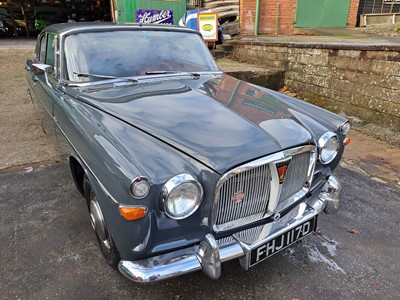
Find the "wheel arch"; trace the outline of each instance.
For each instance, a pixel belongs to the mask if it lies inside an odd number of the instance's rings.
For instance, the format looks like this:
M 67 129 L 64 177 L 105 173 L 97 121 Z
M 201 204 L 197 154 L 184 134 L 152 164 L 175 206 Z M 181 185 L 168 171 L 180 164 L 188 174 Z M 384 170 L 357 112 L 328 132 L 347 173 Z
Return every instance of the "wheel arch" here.
M 83 181 L 85 173 L 84 169 L 81 164 L 75 157 L 72 156 L 69 158 L 69 162 L 71 174 L 75 184 L 78 190 L 82 196 L 86 196 L 84 194 L 84 185 L 83 187 L 84 182 Z

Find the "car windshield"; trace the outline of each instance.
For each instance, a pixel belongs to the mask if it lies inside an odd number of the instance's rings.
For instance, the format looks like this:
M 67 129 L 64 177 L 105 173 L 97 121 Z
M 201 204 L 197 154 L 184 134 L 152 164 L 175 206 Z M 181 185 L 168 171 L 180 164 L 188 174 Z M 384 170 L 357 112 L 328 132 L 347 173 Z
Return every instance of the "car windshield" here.
M 79 76 L 79 74 L 95 74 L 113 77 L 129 77 L 160 74 L 165 70 L 164 74 L 174 72 L 213 72 L 219 70 L 204 42 L 199 35 L 185 32 L 152 30 L 118 30 L 120 31 L 97 32 L 89 32 L 70 35 L 65 38 L 65 48 L 66 78 L 71 81 L 78 82 L 100 80 L 94 76 Z

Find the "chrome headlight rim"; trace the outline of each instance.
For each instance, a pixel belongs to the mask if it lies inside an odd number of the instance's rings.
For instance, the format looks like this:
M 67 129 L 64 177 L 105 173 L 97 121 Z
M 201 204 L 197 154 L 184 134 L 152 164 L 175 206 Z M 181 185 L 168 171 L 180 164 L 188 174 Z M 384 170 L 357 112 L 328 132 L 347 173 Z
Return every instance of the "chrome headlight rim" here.
M 351 128 L 351 124 L 349 120 L 348 120 L 344 122 L 339 128 L 340 133 L 344 135 L 345 135 L 349 132 Z
M 331 132 L 326 132 L 319 138 L 318 143 L 319 155 L 318 157 L 320 162 L 324 164 L 328 164 L 334 160 L 337 156 L 338 152 L 339 154 L 340 145 L 338 136 L 335 133 Z M 323 159 L 323 157 L 322 152 L 327 149 L 324 149 L 328 142 L 332 140 L 332 139 L 336 139 L 337 148 L 334 154 L 328 159 Z
M 161 198 L 164 206 L 164 210 L 167 216 L 173 219 L 177 220 L 181 220 L 186 218 L 192 215 L 200 206 L 202 202 L 203 198 L 203 188 L 201 184 L 194 178 L 194 176 L 188 173 L 183 173 L 174 176 L 165 183 L 162 190 Z M 196 200 L 194 205 L 183 214 L 178 215 L 174 215 L 168 208 L 168 204 L 169 198 L 174 189 L 178 187 L 183 184 L 188 184 L 186 183 L 193 184 L 198 190 L 198 196 Z
M 133 179 L 131 184 L 129 190 L 132 196 L 137 199 L 141 199 L 145 198 L 148 194 L 150 190 L 150 182 L 148 178 L 144 176 L 139 176 Z M 135 193 L 137 185 L 141 185 L 140 184 L 145 185 L 147 186 L 147 190 L 145 193 L 139 194 L 136 191 Z

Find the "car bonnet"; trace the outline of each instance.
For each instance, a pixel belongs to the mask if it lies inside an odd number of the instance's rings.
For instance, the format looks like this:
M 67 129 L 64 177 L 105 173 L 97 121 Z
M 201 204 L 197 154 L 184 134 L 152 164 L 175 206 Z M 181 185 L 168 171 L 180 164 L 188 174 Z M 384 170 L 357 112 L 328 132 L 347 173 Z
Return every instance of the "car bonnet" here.
M 111 114 L 122 121 L 136 127 L 192 157 L 221 174 L 234 167 L 249 161 L 286 149 L 300 145 L 313 143 L 312 135 L 293 114 L 293 110 L 286 104 L 264 91 L 250 84 L 229 76 L 212 77 L 195 80 L 180 80 L 152 81 L 135 85 L 120 85 L 103 89 L 99 88 L 82 90 L 78 95 L 78 99 Z

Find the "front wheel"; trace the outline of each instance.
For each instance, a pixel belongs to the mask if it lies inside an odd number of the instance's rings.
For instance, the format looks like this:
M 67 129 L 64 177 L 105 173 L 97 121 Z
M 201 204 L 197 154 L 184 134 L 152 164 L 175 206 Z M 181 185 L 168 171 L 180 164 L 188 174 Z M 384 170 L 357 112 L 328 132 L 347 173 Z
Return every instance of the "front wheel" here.
M 88 207 L 91 224 L 94 231 L 99 244 L 100 250 L 104 258 L 109 265 L 115 269 L 117 269 L 120 259 L 120 255 L 117 249 L 110 233 L 107 228 L 102 212 L 95 193 L 89 181 L 85 175 L 83 184 L 84 188 L 84 194 Z

